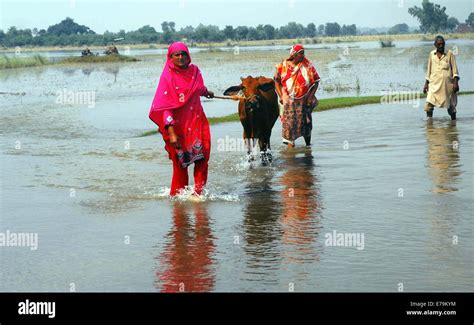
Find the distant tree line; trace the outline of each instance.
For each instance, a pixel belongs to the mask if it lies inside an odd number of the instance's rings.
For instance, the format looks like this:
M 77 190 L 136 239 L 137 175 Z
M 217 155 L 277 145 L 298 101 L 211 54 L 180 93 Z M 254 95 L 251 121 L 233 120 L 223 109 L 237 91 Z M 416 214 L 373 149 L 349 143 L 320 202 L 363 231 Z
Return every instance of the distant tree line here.
M 177 30 L 175 23 L 166 21 L 161 23 L 161 32 L 157 31 L 153 26 L 146 25 L 134 31 L 105 32 L 102 34 L 98 34 L 86 26 L 78 24 L 68 17 L 57 24 L 50 26 L 46 29 L 18 29 L 12 25 L 6 32 L 0 29 L 0 46 L 6 47 L 25 46 L 60 46 L 73 45 L 77 46 L 90 45 L 98 46 L 112 43 L 117 39 L 124 39 L 127 44 L 144 44 L 157 43 L 168 44 L 177 40 L 185 40 L 190 43 L 197 42 L 211 42 L 257 40 L 312 38 L 318 37 L 355 35 L 359 33 L 355 24 L 342 26 L 335 22 L 317 25 L 313 23 L 305 25 L 291 21 L 286 25 L 277 28 L 270 24 L 261 24 L 255 27 L 241 26 L 236 27 L 228 25 L 221 29 L 217 26 L 200 24 L 196 27 L 187 26 Z M 415 32 L 431 33 L 440 32 L 451 32 L 457 30 L 463 32 L 474 32 L 474 13 L 470 13 L 464 24 L 460 23 L 457 19 L 446 14 L 446 7 L 423 0 L 420 8 L 415 6 L 408 9 L 409 14 L 418 19 L 420 23 L 420 30 Z M 392 27 L 386 32 L 390 34 L 405 34 L 410 32 L 407 24 L 403 23 Z
M 340 25 L 336 23 L 329 23 L 316 26 L 313 22 L 306 25 L 294 22 L 290 22 L 286 25 L 279 27 L 275 27 L 269 24 L 261 24 L 255 27 L 241 26 L 236 27 L 228 25 L 221 29 L 217 26 L 200 24 L 196 27 L 187 26 L 177 30 L 174 22 L 161 22 L 161 32 L 157 31 L 153 26 L 146 25 L 134 31 L 105 32 L 102 34 L 98 34 L 86 26 L 77 24 L 74 20 L 68 17 L 59 23 L 51 26 L 46 29 L 18 29 L 12 25 L 6 32 L 0 30 L 0 46 L 10 47 L 19 46 L 46 46 L 83 45 L 104 45 L 112 43 L 116 39 L 124 38 L 126 43 L 131 44 L 161 43 L 168 44 L 174 41 L 185 39 L 189 42 L 210 42 L 256 40 L 266 40 L 296 38 L 313 38 L 317 36 L 333 36 L 356 35 L 357 31 L 356 25 Z

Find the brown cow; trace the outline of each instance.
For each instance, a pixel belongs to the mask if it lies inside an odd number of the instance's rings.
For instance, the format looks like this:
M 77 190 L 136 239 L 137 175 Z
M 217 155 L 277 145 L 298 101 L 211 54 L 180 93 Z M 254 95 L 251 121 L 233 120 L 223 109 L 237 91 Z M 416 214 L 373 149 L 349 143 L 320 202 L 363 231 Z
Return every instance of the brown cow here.
M 275 90 L 275 84 L 273 79 L 260 76 L 255 78 L 249 76 L 246 78 L 241 78 L 241 85 L 229 87 L 224 93 L 224 95 L 235 95 L 241 92 L 244 98 L 240 99 L 238 109 L 240 120 L 244 129 L 243 136 L 247 146 L 247 152 L 251 161 L 252 159 L 250 155 L 252 147 L 250 143 L 251 138 L 254 145 L 257 138 L 258 140 L 262 164 L 266 165 L 272 161 L 270 143 L 271 131 L 279 115 L 278 99 Z

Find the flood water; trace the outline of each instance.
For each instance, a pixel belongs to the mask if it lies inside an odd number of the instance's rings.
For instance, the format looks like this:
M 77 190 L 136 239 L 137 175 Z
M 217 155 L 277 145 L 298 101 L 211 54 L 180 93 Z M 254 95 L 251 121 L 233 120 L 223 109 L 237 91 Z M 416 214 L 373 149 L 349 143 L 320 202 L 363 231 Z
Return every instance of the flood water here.
M 413 104 L 386 103 L 313 113 L 313 143 L 307 149 L 300 138 L 295 150 L 287 150 L 281 142 L 281 124 L 277 121 L 271 138 L 274 161 L 269 167 L 246 163 L 244 152 L 237 150 L 242 132 L 239 122 L 211 125 L 212 145 L 207 191 L 202 202 L 192 202 L 186 194 L 172 200 L 167 195 L 171 178 L 171 165 L 159 136 L 140 137 L 142 132 L 156 128 L 147 115 L 164 60 L 162 55 L 143 53 L 141 62 L 115 64 L 51 66 L 0 72 L 1 204 L 0 231 L 38 233 L 38 250 L 22 247 L 0 247 L 0 291 L 92 291 L 148 291 L 286 292 L 290 290 L 311 292 L 356 291 L 371 292 L 376 291 L 397 292 L 402 283 L 404 291 L 472 291 L 474 271 L 473 249 L 474 127 L 473 95 L 459 96 L 458 121 L 452 122 L 444 109 L 436 110 L 432 122 L 424 120 L 423 99 Z M 385 91 L 419 91 L 423 84 L 429 45 L 413 42 L 386 49 L 376 47 L 308 49 L 308 57 L 313 60 L 322 78 L 320 98 L 360 95 L 381 95 Z M 239 52 L 194 52 L 192 61 L 201 67 L 207 87 L 218 93 L 239 82 L 239 76 L 256 75 L 273 76 L 275 64 L 286 55 L 286 49 L 257 49 Z M 474 41 L 448 40 L 448 47 L 457 46 L 461 90 L 474 90 Z M 207 117 L 236 113 L 237 103 L 215 99 L 202 101 Z M 72 104 L 58 102 L 58 92 L 93 92 L 93 101 Z M 346 233 L 359 235 L 357 245 L 330 245 L 328 237 Z M 330 85 L 346 86 L 334 91 Z

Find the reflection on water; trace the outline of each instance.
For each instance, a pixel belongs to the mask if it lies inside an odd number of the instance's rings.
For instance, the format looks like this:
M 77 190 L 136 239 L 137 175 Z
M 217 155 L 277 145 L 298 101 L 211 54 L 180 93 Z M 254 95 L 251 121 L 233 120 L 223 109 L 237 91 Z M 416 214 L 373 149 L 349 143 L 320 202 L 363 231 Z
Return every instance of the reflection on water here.
M 118 82 L 117 81 L 117 77 L 119 73 L 120 69 L 120 65 L 102 66 L 98 66 L 84 65 L 83 67 L 79 68 L 66 68 L 62 70 L 63 74 L 64 74 L 69 77 L 71 77 L 75 75 L 77 71 L 81 71 L 84 76 L 90 77 L 93 72 L 105 72 L 106 74 L 110 74 L 114 76 L 114 83 Z
M 213 261 L 211 257 L 215 249 L 214 239 L 209 222 L 209 217 L 205 203 L 196 203 L 192 204 L 180 202 L 173 202 L 173 216 L 174 226 L 168 235 L 168 241 L 159 258 L 161 266 L 159 271 L 157 272 L 155 285 L 161 292 L 197 292 L 210 291 L 213 289 L 215 281 L 215 275 L 212 267 Z
M 272 182 L 274 175 L 273 170 L 257 169 L 252 173 L 250 178 L 246 185 L 245 192 L 247 197 L 246 204 L 243 211 L 243 237 L 245 242 L 244 251 L 247 257 L 247 262 L 250 267 L 271 267 L 275 264 L 270 262 L 277 260 L 279 255 L 277 250 L 279 240 L 281 233 L 280 225 L 278 223 L 278 218 L 280 214 L 280 208 L 278 202 L 278 193 L 274 187 Z
M 118 65 L 115 65 L 115 66 L 104 68 L 106 69 L 102 70 L 109 74 L 112 74 L 114 77 L 114 83 L 118 82 L 117 81 L 117 77 L 120 69 Z M 84 74 L 84 71 L 83 72 Z
M 426 135 L 428 147 L 427 155 L 429 170 L 433 183 L 433 187 L 432 191 L 435 193 L 443 193 L 457 191 L 456 185 L 458 176 L 461 174 L 459 163 L 459 154 L 458 147 L 459 145 L 458 132 L 455 121 L 451 121 L 447 124 L 436 124 L 430 119 L 426 125 Z
M 278 280 L 267 276 L 270 271 L 296 269 L 292 266 L 299 265 L 305 269 L 319 260 L 319 252 L 314 249 L 318 240 L 320 207 L 317 182 L 314 174 L 316 170 L 312 154 L 308 147 L 302 150 L 284 150 L 278 160 L 276 170 L 283 171 L 275 176 L 275 170 L 270 169 L 260 173 L 254 172 L 246 186 L 247 201 L 244 210 L 243 228 L 245 245 L 243 248 L 249 273 L 257 276 L 258 281 L 272 282 Z
M 291 246 L 295 249 L 285 251 L 285 263 L 290 264 L 301 264 L 309 261 L 314 261 L 319 259 L 319 254 L 313 250 L 313 243 L 317 241 L 319 230 L 320 207 L 318 189 L 316 177 L 312 174 L 317 170 L 309 147 L 302 157 L 294 156 L 286 156 L 285 163 L 286 170 L 279 180 L 283 188 L 281 192 L 282 206 L 282 213 L 280 221 L 283 227 L 283 244 Z

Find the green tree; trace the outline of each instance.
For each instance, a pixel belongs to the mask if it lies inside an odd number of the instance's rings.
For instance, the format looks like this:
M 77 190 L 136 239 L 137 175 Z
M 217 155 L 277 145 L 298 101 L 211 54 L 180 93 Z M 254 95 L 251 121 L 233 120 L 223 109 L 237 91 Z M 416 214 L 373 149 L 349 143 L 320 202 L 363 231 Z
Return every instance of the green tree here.
M 193 27 L 189 25 L 180 29 L 179 35 L 180 33 L 181 38 L 184 38 L 188 40 L 194 40 L 195 38 L 194 34 L 195 32 L 194 27 Z
M 474 28 L 474 13 L 472 12 L 471 12 L 465 22 L 465 23 L 469 25 L 469 26 Z
M 96 33 L 89 28 L 89 27 L 75 23 L 73 19 L 72 19 L 68 17 L 59 23 L 48 27 L 47 31 L 49 34 L 58 35 L 63 35 L 84 34 L 94 34 Z
M 207 27 L 209 32 L 208 39 L 209 37 L 209 41 L 218 42 L 223 41 L 224 39 L 224 35 L 220 30 L 218 26 L 214 25 L 208 25 Z
M 234 39 L 235 35 L 235 31 L 233 27 L 234 26 L 228 25 L 224 27 L 223 33 L 226 39 Z
M 303 37 L 304 35 L 304 26 L 301 24 L 294 22 L 289 22 L 287 25 L 288 32 L 291 39 L 292 38 Z
M 162 42 L 166 44 L 168 44 L 172 42 L 175 38 L 176 34 L 175 28 L 175 24 L 174 22 L 170 22 L 164 21 L 161 25 L 163 33 L 162 36 Z
M 260 24 L 255 28 L 257 33 L 256 38 L 258 40 L 262 40 L 266 39 L 266 34 L 264 29 L 264 25 Z
M 248 31 L 249 33 L 249 28 L 246 26 L 238 26 L 235 30 L 235 32 L 237 40 L 239 40 L 246 39 L 247 37 Z
M 460 23 L 459 22 L 455 17 L 449 17 L 447 23 L 447 29 L 452 32 L 453 31 L 455 30 Z
M 209 28 L 206 26 L 202 24 L 200 24 L 196 27 L 195 32 L 195 36 L 196 40 L 201 41 L 208 41 L 209 39 Z
M 257 28 L 251 27 L 248 30 L 247 39 L 250 40 L 257 40 L 259 35 L 257 30 L 255 29 Z
M 357 33 L 357 29 L 355 24 L 351 24 L 353 25 L 343 25 L 341 28 L 341 35 L 356 35 Z
M 326 37 L 327 36 L 339 36 L 341 33 L 341 28 L 339 24 L 337 23 L 326 23 L 325 30 Z
M 441 31 L 446 31 L 448 28 L 448 16 L 445 11 L 446 11 L 446 7 L 442 7 L 438 4 L 431 3 L 429 0 L 422 0 L 422 8 L 415 6 L 408 9 L 409 14 L 418 19 L 420 23 L 420 30 L 425 33 L 435 33 Z
M 275 39 L 276 34 L 276 30 L 275 27 L 269 24 L 267 24 L 263 26 L 264 31 L 265 35 L 265 39 L 269 39 L 270 40 Z
M 314 23 L 309 23 L 304 30 L 304 36 L 307 37 L 315 37 L 317 33 L 316 27 Z
M 325 25 L 321 24 L 318 26 L 318 34 L 321 35 L 321 36 L 325 34 Z
M 409 26 L 405 23 L 401 23 L 403 24 L 397 24 L 393 26 L 389 29 L 388 33 L 393 35 L 396 34 L 405 34 L 409 33 Z

